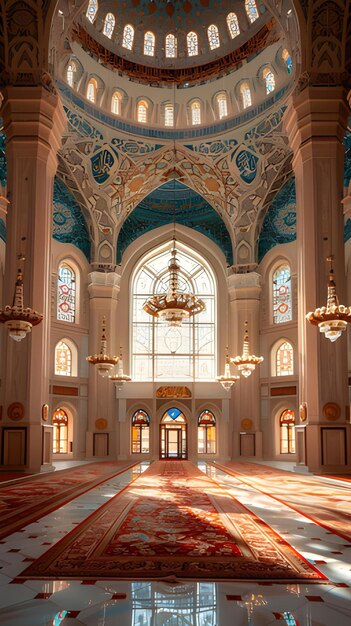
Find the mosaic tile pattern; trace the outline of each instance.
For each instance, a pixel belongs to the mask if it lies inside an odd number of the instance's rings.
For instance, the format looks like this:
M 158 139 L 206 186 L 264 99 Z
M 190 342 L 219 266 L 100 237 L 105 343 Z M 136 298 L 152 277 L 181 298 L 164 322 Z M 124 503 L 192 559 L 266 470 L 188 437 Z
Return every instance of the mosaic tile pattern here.
M 62 243 L 71 243 L 80 249 L 84 254 L 89 262 L 90 260 L 90 239 L 87 226 L 81 210 L 78 204 L 71 193 L 62 181 L 56 177 L 54 183 L 53 206 L 53 238 Z
M 288 243 L 296 239 L 296 201 L 295 178 L 291 177 L 281 190 L 277 194 L 268 210 L 263 223 L 258 244 L 258 261 L 260 262 L 268 251 L 278 244 Z

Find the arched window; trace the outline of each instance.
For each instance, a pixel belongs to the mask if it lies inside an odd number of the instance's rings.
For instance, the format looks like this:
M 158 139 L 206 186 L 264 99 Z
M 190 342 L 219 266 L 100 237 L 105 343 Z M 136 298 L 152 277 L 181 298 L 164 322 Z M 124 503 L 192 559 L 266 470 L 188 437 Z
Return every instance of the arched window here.
M 144 55 L 150 56 L 154 56 L 155 52 L 155 35 L 151 31 L 147 31 L 144 36 Z
M 165 56 L 168 58 L 176 58 L 177 56 L 177 38 L 172 34 L 168 34 L 165 39 Z
M 225 93 L 221 93 L 216 95 L 216 102 L 218 114 L 219 119 L 222 119 L 228 115 L 227 102 L 227 97 Z
M 122 96 L 120 92 L 116 91 L 115 91 L 112 97 L 111 104 L 111 112 L 117 115 L 121 115 L 121 108 Z
M 267 67 L 267 68 L 264 69 L 263 74 L 263 78 L 265 82 L 266 92 L 266 94 L 269 94 L 275 90 L 275 78 L 273 73 L 271 69 Z
M 215 343 L 216 339 L 215 326 L 216 296 L 214 275 L 203 259 L 199 257 L 188 248 L 177 249 L 177 259 L 180 265 L 180 283 L 183 288 L 204 300 L 206 307 L 206 311 L 185 320 L 180 327 L 172 327 L 147 314 L 143 309 L 143 305 L 148 298 L 154 294 L 167 293 L 169 286 L 169 265 L 171 246 L 171 242 L 167 248 L 163 246 L 140 264 L 134 276 L 132 286 L 132 365 L 133 379 L 147 381 L 178 381 L 213 380 L 215 376 Z
M 66 322 L 75 323 L 76 319 L 76 276 L 74 270 L 66 263 L 64 262 L 60 264 L 58 271 L 58 284 L 57 307 L 57 320 Z
M 288 73 L 292 73 L 293 65 L 291 56 L 287 49 L 283 49 L 282 53 L 282 57 L 286 65 Z
M 53 430 L 53 453 L 68 453 L 68 417 L 66 412 L 61 407 L 54 412 L 52 420 Z
M 191 121 L 192 125 L 200 125 L 201 123 L 201 103 L 198 101 L 194 101 L 191 105 Z
M 293 347 L 289 342 L 285 341 L 279 345 L 276 351 L 275 360 L 275 368 L 276 376 L 293 375 L 294 371 L 293 364 Z
M 243 108 L 245 109 L 251 106 L 252 102 L 251 95 L 251 91 L 249 86 L 247 82 L 240 84 L 240 90 L 242 101 Z
M 140 454 L 149 453 L 149 433 L 150 419 L 148 414 L 142 409 L 139 409 L 133 413 L 131 424 L 132 424 L 132 454 Z
M 93 78 L 91 78 L 88 83 L 87 90 L 87 99 L 93 103 L 96 103 L 97 89 L 97 81 Z
M 74 75 L 76 71 L 76 66 L 74 62 L 72 61 L 68 64 L 66 74 L 67 82 L 72 89 L 74 85 Z
M 258 19 L 259 15 L 257 7 L 255 0 L 245 0 L 245 7 L 248 18 L 251 23 L 252 23 L 257 19 Z
M 56 344 L 55 351 L 55 375 L 70 376 L 72 375 L 72 353 L 70 347 L 63 341 L 61 341 Z
M 174 108 L 173 104 L 169 103 L 167 103 L 164 108 L 165 114 L 165 126 L 172 127 L 173 127 L 174 123 Z
M 292 320 L 292 304 L 291 281 L 291 275 L 289 263 L 282 263 L 275 271 L 273 275 L 273 322 L 277 324 L 287 322 Z
M 97 0 L 89 0 L 89 2 L 86 13 L 86 16 L 92 24 L 94 22 L 97 12 L 98 8 L 98 4 Z
M 109 38 L 111 39 L 115 25 L 115 18 L 113 14 L 111 13 L 107 13 L 105 18 L 103 30 L 103 34 Z
M 148 119 L 147 121 L 148 104 L 147 102 L 142 100 L 141 102 L 140 100 L 137 106 L 137 121 L 144 124 L 147 123 Z
M 211 50 L 218 48 L 220 45 L 220 41 L 218 28 L 216 25 L 212 24 L 207 29 L 207 33 L 209 44 Z
M 127 24 L 124 28 L 123 32 L 122 45 L 125 49 L 131 50 L 133 49 L 134 35 L 134 28 L 131 24 Z
M 228 14 L 226 19 L 228 28 L 231 38 L 234 38 L 240 34 L 239 22 L 238 21 L 237 15 L 233 12 L 232 12 Z
M 280 454 L 295 454 L 295 415 L 294 411 L 286 409 L 282 412 L 280 416 Z
M 200 413 L 198 420 L 198 454 L 216 454 L 216 420 L 214 415 L 210 410 L 205 410 Z
M 198 55 L 198 37 L 196 33 L 192 31 L 187 34 L 186 40 L 187 38 L 187 50 L 188 56 L 194 56 Z

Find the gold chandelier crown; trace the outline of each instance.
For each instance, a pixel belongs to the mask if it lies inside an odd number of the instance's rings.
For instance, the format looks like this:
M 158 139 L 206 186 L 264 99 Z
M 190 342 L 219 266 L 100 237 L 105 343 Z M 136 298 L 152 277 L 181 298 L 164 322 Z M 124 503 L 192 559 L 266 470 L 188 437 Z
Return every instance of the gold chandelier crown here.
M 106 326 L 106 319 L 104 316 L 102 322 L 102 327 L 100 349 L 100 353 L 86 357 L 86 359 L 90 364 L 98 366 L 98 374 L 104 378 L 108 376 L 110 370 L 118 363 L 119 357 L 113 356 L 107 354 Z
M 245 321 L 245 325 L 243 347 L 243 352 L 241 356 L 237 356 L 229 360 L 236 365 L 243 376 L 246 377 L 250 376 L 255 369 L 256 365 L 258 365 L 264 360 L 262 356 L 257 356 L 253 354 L 250 354 L 249 346 L 248 323 L 249 322 Z
M 217 381 L 220 382 L 223 388 L 228 391 L 236 382 L 240 377 L 236 375 L 231 375 L 230 366 L 230 359 L 228 353 L 228 347 L 227 345 L 226 352 L 226 358 L 224 374 L 225 375 L 217 377 Z
M 171 259 L 168 266 L 169 274 L 169 287 L 167 293 L 157 295 L 153 295 L 144 303 L 143 308 L 148 314 L 159 319 L 165 319 L 170 326 L 180 326 L 184 319 L 192 317 L 205 309 L 205 303 L 195 295 L 189 292 L 181 292 L 179 284 L 179 276 L 180 266 L 176 257 L 176 249 L 175 240 L 173 240 L 173 248 L 171 254 Z
M 336 291 L 336 286 L 334 278 L 334 273 L 332 265 L 333 259 L 333 255 L 326 258 L 331 264 L 329 275 L 327 291 L 327 305 L 315 309 L 315 311 L 307 313 L 306 318 L 312 325 L 318 325 L 320 332 L 325 334 L 326 338 L 333 342 L 337 340 L 345 330 L 348 323 L 351 323 L 351 307 L 347 307 L 339 304 L 339 300 Z
M 24 307 L 23 292 L 23 274 L 21 269 L 18 269 L 12 306 L 7 305 L 0 312 L 0 322 L 4 323 L 9 332 L 10 337 L 16 341 L 20 341 L 30 332 L 32 327 L 37 325 L 42 321 L 43 316 L 30 307 Z M 25 259 L 22 256 L 20 260 Z

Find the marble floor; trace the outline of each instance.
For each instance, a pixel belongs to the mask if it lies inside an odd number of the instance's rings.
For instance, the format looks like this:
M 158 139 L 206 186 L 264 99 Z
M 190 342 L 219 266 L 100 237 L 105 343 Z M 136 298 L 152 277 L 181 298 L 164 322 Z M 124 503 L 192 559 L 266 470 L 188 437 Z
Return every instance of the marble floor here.
M 26 567 L 76 525 L 123 488 L 148 467 L 147 463 L 139 464 L 71 501 L 55 511 L 0 541 L 0 626 L 66 626 L 70 625 L 103 626 L 345 626 L 351 626 L 351 545 L 285 505 L 240 482 L 216 467 L 203 462 L 198 464 L 199 468 L 217 481 L 236 498 L 262 518 L 306 558 L 325 574 L 330 582 L 311 584 L 284 584 L 245 582 L 229 583 L 196 582 L 184 584 L 161 582 L 83 581 L 47 581 L 29 580 L 20 583 L 15 579 Z M 349 494 L 350 483 L 334 482 Z M 326 485 L 326 479 L 315 477 L 316 482 L 321 481 Z M 334 480 L 328 479 L 332 493 Z

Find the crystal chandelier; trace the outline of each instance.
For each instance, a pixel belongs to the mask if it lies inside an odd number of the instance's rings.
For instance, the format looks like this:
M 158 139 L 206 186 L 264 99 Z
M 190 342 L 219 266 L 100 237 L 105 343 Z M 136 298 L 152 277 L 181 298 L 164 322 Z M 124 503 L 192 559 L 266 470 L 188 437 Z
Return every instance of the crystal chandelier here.
M 93 365 L 97 365 L 98 372 L 101 377 L 106 378 L 111 370 L 119 361 L 119 357 L 115 356 L 111 356 L 107 354 L 106 326 L 106 318 L 103 316 L 102 325 L 101 342 L 100 353 L 86 357 L 86 359 L 89 363 Z
M 232 376 L 230 370 L 230 361 L 228 353 L 228 347 L 227 345 L 226 352 L 226 360 L 225 364 L 224 375 L 219 377 L 217 377 L 217 381 L 219 381 L 224 389 L 227 391 L 231 390 L 230 389 L 240 377 L 235 375 Z
M 109 379 L 115 382 L 117 388 L 121 389 L 124 384 L 124 383 L 129 382 L 132 380 L 130 376 L 124 374 L 123 370 L 123 366 L 122 347 L 120 349 L 120 354 L 118 362 L 117 370 L 116 374 L 109 375 Z
M 336 341 L 346 329 L 348 323 L 351 323 L 351 307 L 340 305 L 336 291 L 336 285 L 334 279 L 334 274 L 332 264 L 334 257 L 332 254 L 331 256 L 327 257 L 327 261 L 331 263 L 331 267 L 329 273 L 329 277 L 327 291 L 327 305 L 315 309 L 315 311 L 307 313 L 306 318 L 312 325 L 318 325 L 320 332 L 322 333 L 332 342 Z
M 171 326 L 180 326 L 183 320 L 192 317 L 205 309 L 205 303 L 195 295 L 189 292 L 184 292 L 180 290 L 179 279 L 179 274 L 180 266 L 176 257 L 176 242 L 173 238 L 173 248 L 171 254 L 171 259 L 168 266 L 169 272 L 169 287 L 167 293 L 153 295 L 144 303 L 143 308 L 147 313 L 154 317 L 165 320 Z
M 249 348 L 248 323 L 249 322 L 245 321 L 245 325 L 243 347 L 243 352 L 241 356 L 237 356 L 230 359 L 230 362 L 236 364 L 241 374 L 246 378 L 250 376 L 255 369 L 256 365 L 259 365 L 263 360 L 262 356 L 259 357 L 250 353 Z
M 24 307 L 23 300 L 23 274 L 21 269 L 18 269 L 12 306 L 7 305 L 2 309 L 0 311 L 0 322 L 4 324 L 8 331 L 11 338 L 18 342 L 25 338 L 27 333 L 31 332 L 32 327 L 37 325 L 42 321 L 43 316 L 30 307 Z M 24 256 L 18 255 L 19 260 L 24 260 Z

